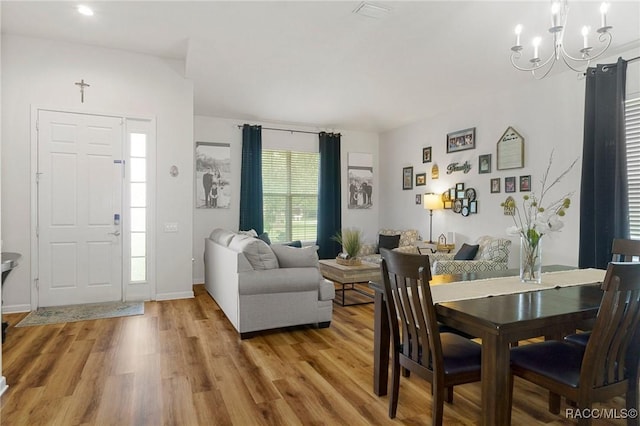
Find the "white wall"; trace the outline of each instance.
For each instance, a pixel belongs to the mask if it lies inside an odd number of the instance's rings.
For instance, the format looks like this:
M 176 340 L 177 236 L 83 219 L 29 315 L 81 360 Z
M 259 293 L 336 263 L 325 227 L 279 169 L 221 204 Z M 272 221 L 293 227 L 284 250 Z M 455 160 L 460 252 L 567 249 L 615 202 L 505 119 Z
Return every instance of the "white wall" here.
M 22 253 L 24 257 L 5 284 L 3 297 L 6 311 L 28 310 L 30 302 L 30 285 L 32 278 L 30 272 L 31 164 L 30 138 L 31 130 L 30 115 L 32 107 L 47 107 L 94 113 L 120 114 L 156 118 L 157 128 L 156 170 L 157 206 L 155 237 L 156 245 L 156 298 L 160 299 L 192 296 L 191 277 L 192 215 L 193 197 L 193 84 L 184 78 L 183 63 L 124 51 L 8 35 L 2 37 L 2 121 L 6 124 L 2 129 L 2 222 L 4 249 Z M 79 88 L 73 84 L 82 78 L 92 86 L 85 90 L 85 103 L 80 103 Z M 178 233 L 163 233 L 165 221 L 178 223 Z M 180 174 L 176 179 L 169 176 L 169 167 L 174 164 L 178 166 Z
M 433 218 L 434 239 L 443 232 L 456 232 L 456 245 L 472 241 L 485 234 L 510 238 L 514 241 L 510 264 L 511 268 L 518 265 L 519 239 L 506 236 L 506 228 L 513 225 L 512 218 L 504 215 L 500 203 L 510 194 L 519 203 L 524 193 L 504 194 L 504 177 L 511 176 L 531 175 L 534 192 L 538 188 L 551 151 L 555 150 L 551 176 L 556 176 L 582 153 L 585 80 L 577 80 L 574 72 L 565 72 L 541 81 L 527 80 L 519 90 L 495 94 L 466 105 L 450 105 L 449 110 L 431 118 L 381 134 L 380 138 L 381 178 L 382 203 L 385 207 L 380 210 L 380 221 L 383 226 L 408 228 L 417 227 L 424 238 L 428 239 L 429 227 L 428 211 L 415 204 L 415 194 L 430 192 L 440 193 L 459 182 L 476 189 L 478 202 L 478 214 L 464 217 L 449 210 L 435 211 Z M 571 207 L 567 213 L 564 230 L 550 234 L 543 239 L 543 264 L 558 264 L 577 265 L 578 259 L 581 159 L 578 164 L 548 197 L 559 196 L 574 190 Z M 525 138 L 525 168 L 499 171 L 496 168 L 496 143 L 510 125 Z M 446 154 L 446 133 L 476 126 L 476 149 Z M 404 166 L 414 166 L 414 173 L 427 172 L 427 185 L 403 192 L 401 177 Z M 422 147 L 432 146 L 432 159 L 439 166 L 440 176 L 437 180 L 431 179 L 431 163 L 421 164 Z M 478 174 L 478 155 L 492 154 L 492 174 Z M 447 164 L 467 161 L 471 162 L 472 170 L 467 174 L 458 172 L 446 175 Z M 628 80 L 631 87 L 638 85 L 638 61 L 628 66 Z M 490 194 L 490 178 L 501 178 L 501 194 Z M 621 55 L 626 58 L 638 56 L 638 50 Z M 616 57 L 598 62 L 603 63 L 615 62 Z M 504 72 L 517 72 L 508 66 Z
M 377 234 L 378 224 L 379 198 L 377 189 L 379 184 L 378 161 L 378 134 L 362 132 L 333 130 L 342 133 L 341 141 L 342 213 L 342 227 L 356 227 L 363 231 L 365 239 L 373 242 Z M 218 142 L 231 144 L 232 182 L 232 194 L 231 205 L 229 209 L 194 209 L 193 248 L 193 256 L 195 260 L 193 272 L 193 283 L 204 283 L 204 267 L 203 262 L 204 240 L 212 230 L 218 227 L 234 230 L 238 229 L 239 221 L 240 173 L 242 138 L 242 131 L 237 126 L 245 123 L 262 125 L 263 127 L 282 128 L 317 132 L 318 129 L 280 123 L 276 124 L 263 122 L 196 116 L 194 120 L 194 128 L 195 142 Z M 364 152 L 373 154 L 374 179 L 373 208 L 366 210 L 355 210 L 347 209 L 348 196 L 347 189 L 347 152 Z M 263 147 L 279 138 L 291 146 L 306 146 L 319 138 L 313 135 L 263 130 Z
M 2 351 L 0 351 L 0 395 L 5 392 L 7 388 L 6 379 L 2 374 Z M 0 131 L 2 127 L 1 125 L 2 119 L 2 107 L 0 103 Z M 0 58 L 0 81 L 2 77 L 1 70 L 1 55 Z M 0 241 L 2 241 L 2 235 L 1 231 L 2 227 L 0 225 Z M 1 22 L 1 14 L 2 6 L 0 3 L 0 24 Z M 3 309 L 0 302 L 0 318 Z M 1 216 L 1 207 L 2 203 L 0 197 L 0 218 Z M 2 291 L 0 287 L 0 300 L 2 300 Z M 2 40 L 1 30 L 0 33 L 0 44 Z M 0 188 L 1 186 L 2 178 L 0 175 Z M 0 100 L 2 92 L 1 87 L 0 88 Z M 0 138 L 0 153 L 2 146 Z M 0 244 L 0 251 L 2 251 L 1 242 Z M 1 161 L 1 154 L 0 159 Z

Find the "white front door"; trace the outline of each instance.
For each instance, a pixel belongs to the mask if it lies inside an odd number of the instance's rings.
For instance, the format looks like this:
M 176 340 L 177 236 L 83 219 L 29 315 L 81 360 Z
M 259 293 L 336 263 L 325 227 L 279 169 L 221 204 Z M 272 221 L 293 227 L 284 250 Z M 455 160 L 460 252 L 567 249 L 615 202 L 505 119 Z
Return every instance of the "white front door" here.
M 38 306 L 52 306 L 122 300 L 122 243 L 121 228 L 123 172 L 122 154 L 123 133 L 122 118 L 73 113 L 38 110 L 38 226 Z

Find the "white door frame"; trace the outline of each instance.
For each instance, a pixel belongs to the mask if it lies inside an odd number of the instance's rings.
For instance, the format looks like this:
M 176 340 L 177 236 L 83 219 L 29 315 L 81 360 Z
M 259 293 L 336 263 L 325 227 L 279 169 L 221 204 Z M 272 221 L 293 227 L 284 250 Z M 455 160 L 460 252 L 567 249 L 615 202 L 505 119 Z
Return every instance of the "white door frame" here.
M 30 136 L 31 159 L 30 172 L 31 183 L 30 188 L 31 211 L 30 230 L 30 253 L 31 257 L 30 268 L 30 298 L 31 310 L 35 310 L 39 305 L 38 281 L 39 273 L 38 242 L 38 188 L 37 181 L 38 159 L 38 112 L 42 110 L 67 113 L 115 117 L 123 119 L 123 149 L 127 149 L 129 145 L 127 138 L 127 120 L 135 120 L 148 121 L 152 143 L 148 155 L 147 172 L 149 176 L 149 189 L 147 193 L 150 210 L 147 218 L 148 240 L 148 273 L 146 286 L 137 285 L 135 290 L 129 289 L 128 269 L 124 268 L 129 262 L 123 256 L 130 251 L 126 249 L 130 236 L 129 230 L 123 228 L 122 236 L 123 240 L 122 291 L 122 300 L 155 300 L 156 295 L 155 264 L 155 192 L 155 168 L 156 119 L 149 116 L 141 116 L 130 114 L 97 112 L 70 108 L 50 107 L 31 105 Z M 123 199 L 123 210 L 129 206 L 129 200 Z M 123 196 L 128 193 L 128 189 L 123 188 Z M 128 159 L 129 155 L 127 151 L 123 157 Z

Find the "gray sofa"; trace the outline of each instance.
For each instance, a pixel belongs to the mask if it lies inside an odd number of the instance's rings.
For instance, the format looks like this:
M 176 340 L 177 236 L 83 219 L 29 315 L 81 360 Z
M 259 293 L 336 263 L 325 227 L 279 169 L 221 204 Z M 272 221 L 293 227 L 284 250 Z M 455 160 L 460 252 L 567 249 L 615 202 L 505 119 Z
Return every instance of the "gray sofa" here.
M 267 245 L 264 241 L 250 236 L 216 228 L 205 241 L 204 263 L 205 267 L 205 285 L 208 292 L 213 298 L 242 338 L 250 337 L 253 332 L 296 325 L 315 324 L 321 327 L 329 327 L 332 316 L 333 300 L 336 294 L 333 283 L 324 279 L 319 272 L 316 247 L 297 248 L 280 245 Z

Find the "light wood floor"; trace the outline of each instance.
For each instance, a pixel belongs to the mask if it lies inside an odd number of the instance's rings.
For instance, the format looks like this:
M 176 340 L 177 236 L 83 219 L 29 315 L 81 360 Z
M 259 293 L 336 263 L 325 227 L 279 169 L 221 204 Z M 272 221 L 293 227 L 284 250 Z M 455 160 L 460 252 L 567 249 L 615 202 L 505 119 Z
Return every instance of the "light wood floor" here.
M 3 372 L 10 387 L 0 400 L 1 425 L 273 425 L 344 424 L 355 425 L 378 424 L 430 424 L 430 389 L 428 384 L 416 377 L 401 380 L 398 417 L 393 421 L 388 418 L 388 397 L 376 397 L 372 391 L 372 305 L 345 307 L 334 306 L 334 319 L 329 329 L 306 328 L 264 334 L 242 342 L 202 286 L 195 286 L 196 299 L 145 303 L 145 316 L 129 317 L 34 327 L 10 328 L 3 349 Z M 546 409 L 546 393 L 541 389 L 517 380 L 514 395 L 513 424 L 574 424 L 562 416 L 550 415 Z M 457 386 L 453 405 L 445 404 L 445 425 L 477 424 L 480 416 L 480 388 L 478 384 Z M 603 407 L 624 408 L 624 399 L 617 398 Z M 4 317 L 13 325 L 26 314 L 11 314 Z M 598 424 L 625 424 L 619 421 Z

